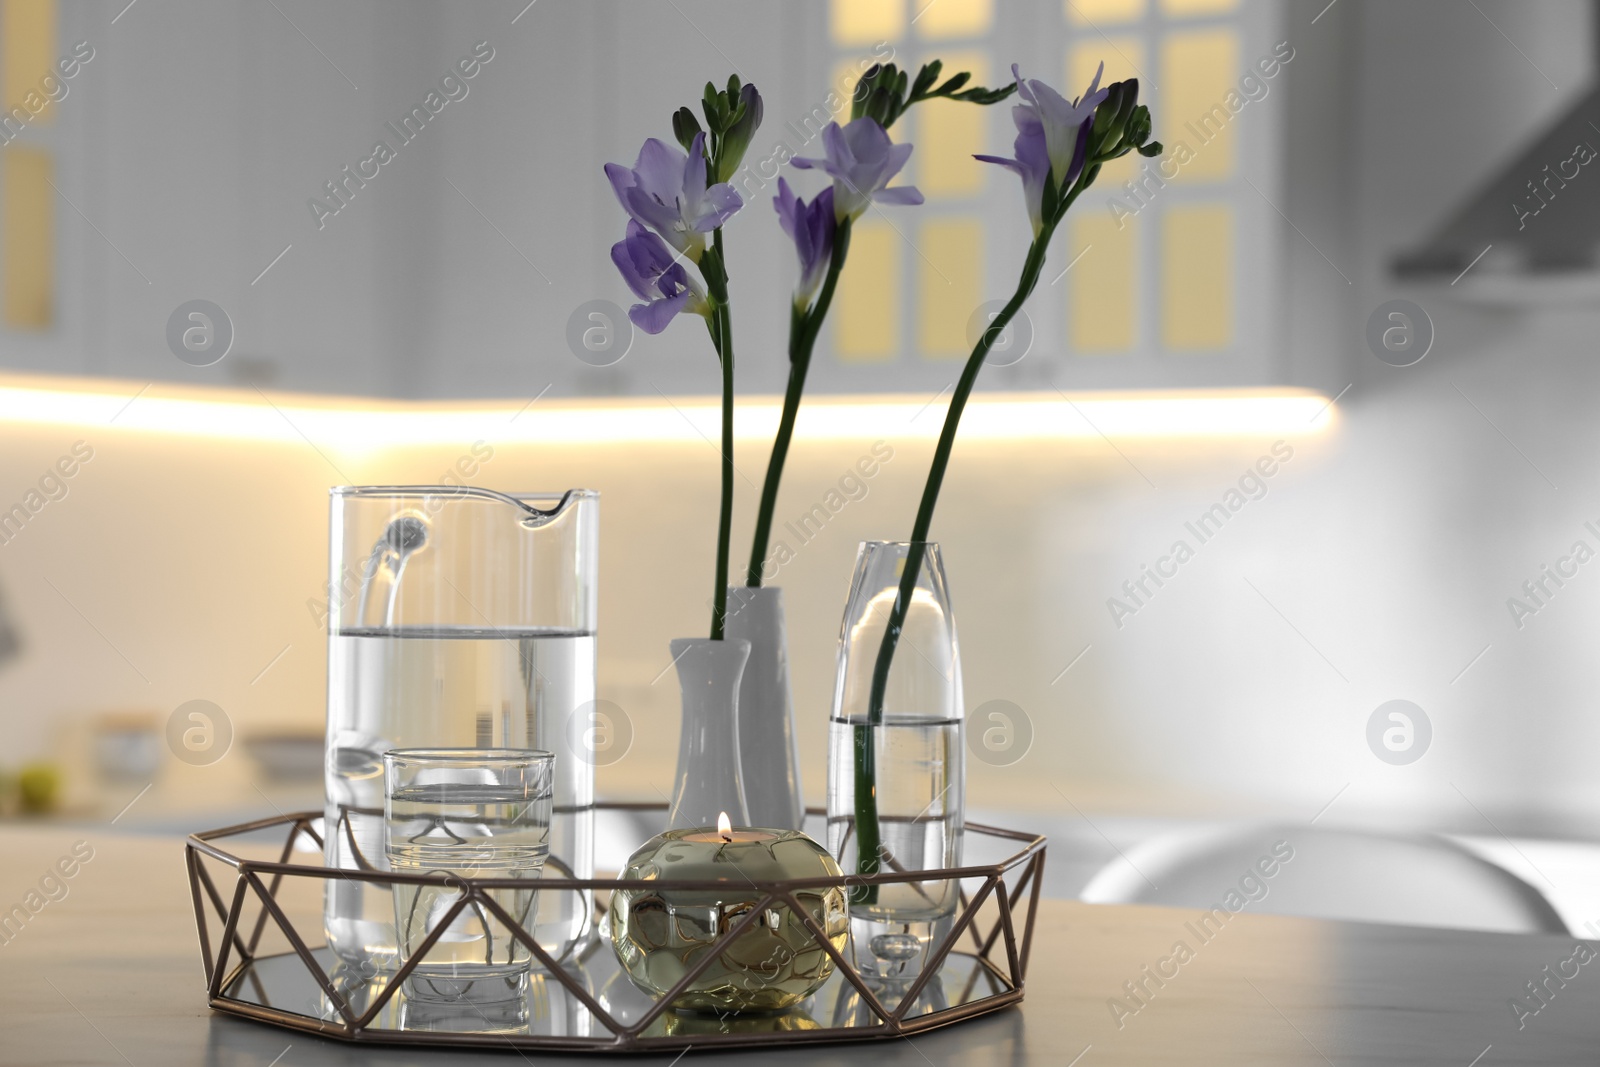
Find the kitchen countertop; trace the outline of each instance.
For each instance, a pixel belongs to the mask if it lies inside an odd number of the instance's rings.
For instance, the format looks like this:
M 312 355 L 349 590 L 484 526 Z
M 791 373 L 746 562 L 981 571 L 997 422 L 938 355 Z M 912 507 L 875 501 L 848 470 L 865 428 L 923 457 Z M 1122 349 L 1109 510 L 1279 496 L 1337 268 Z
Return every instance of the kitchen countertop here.
M 1269 1065 L 1389 1064 L 1493 1067 L 1504 1063 L 1570 1065 L 1600 1058 L 1600 962 L 1573 939 L 1352 924 L 1240 913 L 1202 944 L 1185 924 L 1196 916 L 1181 910 L 1044 901 L 1023 1007 L 904 1041 L 761 1052 L 762 1062 L 780 1064 L 985 1065 Z M 0 913 L 22 903 L 61 858 L 94 852 L 69 878 L 49 886 L 54 896 L 13 936 L 0 934 L 0 1064 L 32 1067 L 59 1064 L 147 1067 L 302 1067 L 337 1064 L 447 1064 L 472 1059 L 559 1064 L 597 1061 L 584 1057 L 358 1048 L 212 1013 L 207 1007 L 180 840 L 50 828 L 0 830 Z M 1158 988 L 1143 969 L 1171 956 L 1178 940 L 1187 943 L 1191 955 Z M 687 1057 L 747 1063 L 755 1053 L 690 1051 Z M 1153 991 L 1141 1007 L 1126 998 L 1129 981 Z M 1532 1000 L 1526 983 L 1544 981 L 1545 1002 Z M 633 1062 L 668 1064 L 672 1058 L 656 1054 Z M 1519 1019 L 1511 998 L 1527 1003 Z

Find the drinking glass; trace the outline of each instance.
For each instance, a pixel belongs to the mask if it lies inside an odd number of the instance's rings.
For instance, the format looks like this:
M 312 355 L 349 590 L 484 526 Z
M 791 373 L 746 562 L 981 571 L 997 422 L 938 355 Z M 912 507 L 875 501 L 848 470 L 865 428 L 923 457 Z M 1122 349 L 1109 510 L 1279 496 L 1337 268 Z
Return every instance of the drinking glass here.
M 384 753 L 387 860 L 395 873 L 432 875 L 427 883 L 393 885 L 396 944 L 403 959 L 414 954 L 465 892 L 460 879 L 538 879 L 548 856 L 552 813 L 554 755 L 545 751 L 512 749 L 404 749 Z M 413 971 L 406 989 L 411 999 L 480 998 L 489 984 L 515 987 L 525 980 L 532 952 L 495 913 L 478 901 L 470 901 L 453 919 Z M 487 889 L 486 895 L 531 934 L 536 896 L 533 888 Z

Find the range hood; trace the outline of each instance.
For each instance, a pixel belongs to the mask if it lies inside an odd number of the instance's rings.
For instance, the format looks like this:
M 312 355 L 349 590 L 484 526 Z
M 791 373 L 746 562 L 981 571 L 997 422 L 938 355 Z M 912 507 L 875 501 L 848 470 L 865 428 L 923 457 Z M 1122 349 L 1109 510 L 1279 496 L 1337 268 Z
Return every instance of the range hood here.
M 1408 280 L 1453 282 L 1472 266 L 1473 289 L 1488 284 L 1504 295 L 1551 299 L 1600 296 L 1600 85 L 1592 85 L 1577 102 L 1521 150 L 1420 245 L 1394 261 L 1395 275 Z M 1592 30 L 1600 46 L 1600 4 L 1595 5 Z

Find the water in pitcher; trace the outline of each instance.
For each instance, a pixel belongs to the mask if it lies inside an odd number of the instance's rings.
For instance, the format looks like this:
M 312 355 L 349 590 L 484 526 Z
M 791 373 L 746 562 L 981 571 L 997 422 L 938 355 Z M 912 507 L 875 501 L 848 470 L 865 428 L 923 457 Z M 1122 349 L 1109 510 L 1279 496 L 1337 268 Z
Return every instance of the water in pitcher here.
M 326 793 L 325 864 L 342 869 L 387 869 L 383 753 L 397 747 L 532 748 L 555 752 L 553 816 L 544 878 L 593 877 L 593 762 L 577 743 L 584 726 L 573 719 L 594 702 L 595 634 L 545 629 L 395 628 L 339 629 L 330 643 Z M 329 946 L 343 959 L 362 968 L 385 969 L 396 958 L 395 903 L 389 886 L 334 879 L 326 881 L 325 928 Z M 544 949 L 559 958 L 571 952 L 589 934 L 593 902 L 591 893 L 541 891 L 533 931 Z

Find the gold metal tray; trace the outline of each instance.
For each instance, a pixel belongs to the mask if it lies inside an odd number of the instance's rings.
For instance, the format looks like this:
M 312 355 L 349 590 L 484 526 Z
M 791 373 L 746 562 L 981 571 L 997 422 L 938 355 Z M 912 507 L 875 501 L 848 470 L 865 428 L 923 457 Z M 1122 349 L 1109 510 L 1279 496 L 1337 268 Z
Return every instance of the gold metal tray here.
M 897 982 L 863 976 L 816 928 L 811 931 L 837 967 L 827 983 L 797 1008 L 774 1015 L 692 1015 L 667 1009 L 676 989 L 654 999 L 636 989 L 621 970 L 609 946 L 593 938 L 565 959 L 555 960 L 521 926 L 507 922 L 535 957 L 524 998 L 492 1005 L 464 1002 L 445 1005 L 408 1000 L 402 982 L 433 939 L 394 971 L 362 971 L 315 944 L 323 941 L 321 905 L 325 880 L 337 878 L 389 885 L 420 881 L 426 876 L 328 869 L 322 865 L 321 812 L 302 812 L 190 835 L 185 854 L 211 1008 L 258 1021 L 349 1042 L 414 1045 L 528 1048 L 597 1053 L 662 1053 L 685 1048 L 866 1041 L 912 1035 L 1020 1004 L 1041 887 L 1046 844 L 1042 836 L 967 823 L 966 855 L 993 856 L 993 860 L 959 868 L 753 885 L 766 896 L 751 917 L 773 902 L 800 909 L 791 896 L 795 889 L 915 881 L 957 881 L 961 900 L 954 924 L 918 977 Z M 594 890 L 599 911 L 612 890 L 646 885 L 614 879 L 543 878 L 532 884 L 541 892 Z M 512 881 L 460 879 L 467 902 L 494 907 L 484 888 L 508 888 Z M 665 805 L 601 804 L 597 808 L 649 811 Z M 728 944 L 744 930 L 741 923 L 721 938 Z M 704 967 L 696 967 L 678 984 L 685 987 Z M 706 883 L 682 882 L 681 889 L 708 888 Z

